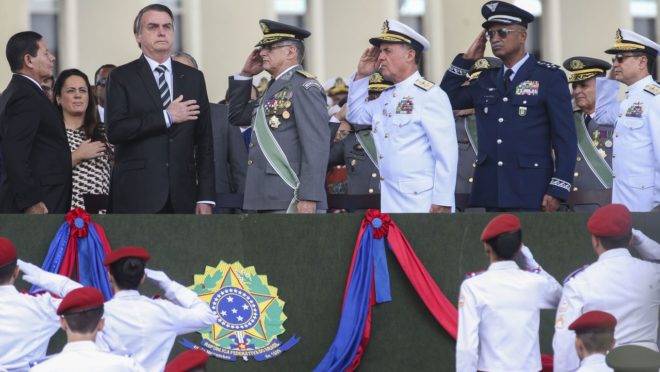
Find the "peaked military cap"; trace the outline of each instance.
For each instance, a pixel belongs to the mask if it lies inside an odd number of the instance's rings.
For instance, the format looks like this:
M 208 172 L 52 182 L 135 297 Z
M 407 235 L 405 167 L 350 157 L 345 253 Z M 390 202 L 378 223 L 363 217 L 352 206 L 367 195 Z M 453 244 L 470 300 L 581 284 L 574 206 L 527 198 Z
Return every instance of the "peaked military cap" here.
M 563 63 L 563 67 L 570 72 L 568 79 L 569 83 L 585 81 L 596 76 L 603 76 L 612 67 L 610 63 L 596 58 L 577 56 L 566 59 Z
M 477 60 L 472 66 L 470 71 L 468 75 L 469 79 L 472 80 L 478 77 L 481 72 L 486 70 L 493 69 L 498 69 L 502 66 L 502 62 L 499 58 L 491 57 L 484 57 Z
M 381 34 L 375 37 L 370 38 L 369 41 L 372 45 L 377 46 L 384 42 L 387 43 L 398 43 L 407 44 L 420 51 L 427 51 L 430 47 L 430 42 L 423 36 L 407 25 L 399 21 L 386 19 L 383 24 Z
M 294 26 L 270 20 L 262 19 L 259 24 L 263 33 L 263 38 L 254 46 L 263 46 L 286 40 L 298 40 L 300 41 L 310 36 L 310 32 L 304 29 Z
M 525 27 L 534 20 L 534 16 L 530 13 L 512 4 L 502 1 L 490 1 L 483 5 L 481 11 L 482 15 L 486 20 L 482 25 L 483 28 L 487 28 L 494 24 L 517 24 Z
M 657 372 L 660 367 L 660 352 L 655 351 L 645 347 L 637 345 L 625 345 L 617 347 L 607 354 L 606 359 L 606 364 L 617 372 Z
M 330 95 L 335 95 L 339 94 L 348 93 L 348 87 L 344 81 L 341 77 L 339 77 L 335 79 L 335 83 L 328 89 L 327 94 Z
M 629 30 L 620 28 L 616 30 L 615 38 L 615 42 L 614 46 L 606 50 L 605 53 L 610 54 L 616 54 L 626 52 L 642 52 L 655 57 L 660 50 L 660 45 L 653 41 L 641 35 Z
M 368 91 L 373 93 L 377 92 L 381 92 L 393 85 L 393 83 L 384 79 L 384 78 L 380 73 L 376 72 L 370 76 L 369 81 L 368 87 Z

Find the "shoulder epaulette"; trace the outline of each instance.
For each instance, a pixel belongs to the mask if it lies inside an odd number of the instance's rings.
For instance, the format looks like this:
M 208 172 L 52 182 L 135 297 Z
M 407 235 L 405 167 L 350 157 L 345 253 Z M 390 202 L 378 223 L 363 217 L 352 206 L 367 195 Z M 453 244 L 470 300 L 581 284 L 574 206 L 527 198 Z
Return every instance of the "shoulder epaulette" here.
M 660 86 L 656 85 L 658 84 L 653 83 L 646 86 L 645 85 L 644 91 L 645 91 L 655 96 L 660 94 Z
M 564 279 L 563 284 L 565 284 L 575 277 L 580 273 L 586 269 L 589 265 L 584 265 L 571 273 Z
M 316 79 L 316 76 L 302 69 L 297 69 L 296 72 L 306 77 L 307 78 L 312 79 Z
M 470 272 L 465 275 L 465 279 L 468 279 L 479 275 L 485 272 L 485 270 L 481 270 L 481 271 Z
M 538 60 L 537 63 L 538 65 L 551 69 L 559 69 L 560 66 L 557 65 L 546 61 Z
M 414 85 L 426 91 L 430 90 L 435 84 L 421 77 L 419 79 L 418 78 L 414 84 Z

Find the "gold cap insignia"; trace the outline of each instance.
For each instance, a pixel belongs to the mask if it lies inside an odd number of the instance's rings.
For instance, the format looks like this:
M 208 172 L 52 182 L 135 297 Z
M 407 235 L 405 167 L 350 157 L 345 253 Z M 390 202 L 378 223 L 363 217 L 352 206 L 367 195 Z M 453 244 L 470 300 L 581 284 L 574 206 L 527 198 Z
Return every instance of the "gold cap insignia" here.
M 617 29 L 615 36 L 615 43 L 622 43 L 623 39 L 622 40 L 621 30 L 619 29 Z
M 475 62 L 472 69 L 475 70 L 488 69 L 490 66 L 490 64 L 488 60 L 484 58 L 481 58 Z
M 260 26 L 263 33 L 266 34 L 270 32 L 268 25 L 263 22 L 260 22 Z
M 389 27 L 388 20 L 385 20 L 383 24 L 381 32 L 384 33 L 388 33 L 389 31 Z
M 581 61 L 577 59 L 573 59 L 570 63 L 570 65 L 569 65 L 572 70 L 577 70 L 585 68 L 585 66 L 582 61 Z

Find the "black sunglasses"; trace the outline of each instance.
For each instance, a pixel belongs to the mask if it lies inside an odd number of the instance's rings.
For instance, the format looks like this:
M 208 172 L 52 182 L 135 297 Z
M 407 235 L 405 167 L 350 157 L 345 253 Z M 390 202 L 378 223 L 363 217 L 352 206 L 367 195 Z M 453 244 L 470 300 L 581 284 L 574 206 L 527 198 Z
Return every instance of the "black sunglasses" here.
M 106 86 L 107 82 L 108 79 L 106 78 L 101 78 L 97 80 L 95 85 L 100 86 Z
M 486 33 L 488 39 L 492 39 L 496 34 L 502 39 L 506 38 L 509 34 L 515 32 L 519 32 L 519 30 L 510 29 L 504 28 L 500 28 L 502 29 L 494 30 L 488 30 Z
M 643 55 L 644 54 L 638 53 L 627 53 L 625 54 L 617 54 L 612 57 L 612 63 L 616 63 L 614 62 L 621 64 L 626 58 L 633 57 L 639 57 Z

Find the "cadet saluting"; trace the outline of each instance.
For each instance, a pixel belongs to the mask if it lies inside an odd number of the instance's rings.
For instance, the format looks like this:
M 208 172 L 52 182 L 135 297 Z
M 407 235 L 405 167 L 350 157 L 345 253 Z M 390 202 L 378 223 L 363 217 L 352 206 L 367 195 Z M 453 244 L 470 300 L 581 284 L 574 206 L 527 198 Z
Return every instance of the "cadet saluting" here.
M 483 29 L 465 54 L 460 54 L 453 60 L 440 85 L 447 93 L 455 110 L 475 107 L 478 131 L 478 155 L 470 201 L 471 205 L 493 211 L 518 210 L 537 210 L 554 211 L 558 209 L 561 200 L 566 200 L 570 192 L 576 157 L 576 137 L 572 114 L 571 99 L 565 75 L 556 65 L 540 61 L 525 51 L 526 27 L 534 18 L 531 14 L 511 4 L 497 1 L 490 1 L 483 6 L 482 14 L 486 20 L 483 24 Z M 468 71 L 475 60 L 482 58 L 487 40 L 491 40 L 492 52 L 505 63 L 502 69 L 483 71 L 478 78 L 479 84 L 462 85 L 467 78 Z

